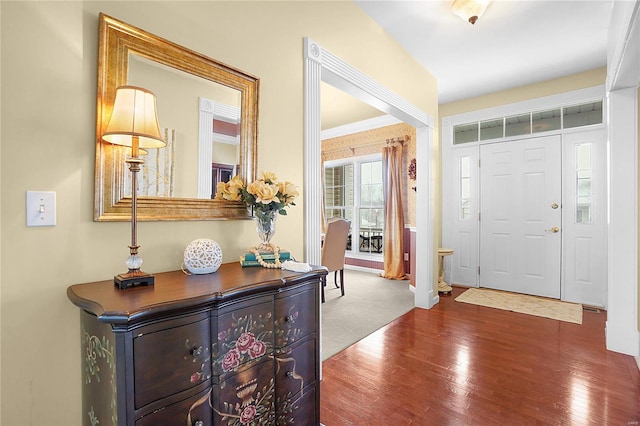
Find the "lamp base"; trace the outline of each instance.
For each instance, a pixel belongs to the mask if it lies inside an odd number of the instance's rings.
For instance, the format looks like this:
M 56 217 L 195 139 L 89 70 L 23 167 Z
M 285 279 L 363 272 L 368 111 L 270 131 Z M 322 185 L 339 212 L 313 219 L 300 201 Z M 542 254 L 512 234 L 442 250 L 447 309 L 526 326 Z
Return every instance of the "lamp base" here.
M 120 289 L 125 289 L 130 287 L 148 285 L 154 285 L 154 276 L 138 269 L 136 270 L 130 270 L 126 273 L 119 274 L 114 277 L 114 284 Z

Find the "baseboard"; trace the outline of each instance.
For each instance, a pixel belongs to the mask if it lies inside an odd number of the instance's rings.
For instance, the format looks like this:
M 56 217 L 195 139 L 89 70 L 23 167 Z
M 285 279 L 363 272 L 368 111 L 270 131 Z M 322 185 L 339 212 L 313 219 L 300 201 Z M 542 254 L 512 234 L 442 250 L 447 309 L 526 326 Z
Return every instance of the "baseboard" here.
M 385 271 L 377 269 L 353 265 L 349 265 L 345 264 L 345 269 L 354 270 L 379 274 Z
M 623 324 L 623 320 L 618 317 L 609 316 L 605 325 L 606 348 L 611 351 L 622 353 L 636 357 L 640 356 L 640 331 L 637 330 L 637 326 L 635 321 L 632 325 Z

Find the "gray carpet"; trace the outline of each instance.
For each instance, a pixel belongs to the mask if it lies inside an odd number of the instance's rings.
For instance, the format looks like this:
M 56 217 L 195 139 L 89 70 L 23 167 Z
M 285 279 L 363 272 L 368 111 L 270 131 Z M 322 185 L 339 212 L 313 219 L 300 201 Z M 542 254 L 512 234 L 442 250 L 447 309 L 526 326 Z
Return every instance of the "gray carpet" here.
M 326 303 L 322 304 L 322 359 L 325 360 L 382 327 L 410 310 L 414 308 L 414 293 L 409 288 L 409 280 L 401 281 L 384 279 L 373 273 L 345 269 L 345 297 L 340 296 L 340 291 L 333 283 L 333 272 L 328 275 L 325 290 Z

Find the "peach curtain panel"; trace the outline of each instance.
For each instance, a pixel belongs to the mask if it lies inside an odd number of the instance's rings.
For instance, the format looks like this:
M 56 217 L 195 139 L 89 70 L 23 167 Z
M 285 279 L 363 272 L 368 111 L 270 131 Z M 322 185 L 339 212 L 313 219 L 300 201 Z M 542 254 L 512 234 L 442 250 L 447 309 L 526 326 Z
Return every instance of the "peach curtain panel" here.
M 408 278 L 405 272 L 404 263 L 404 212 L 403 205 L 402 150 L 402 144 L 388 140 L 382 152 L 383 182 L 383 191 L 385 204 L 384 211 L 384 241 L 383 245 L 384 271 L 381 276 L 388 279 L 404 280 Z

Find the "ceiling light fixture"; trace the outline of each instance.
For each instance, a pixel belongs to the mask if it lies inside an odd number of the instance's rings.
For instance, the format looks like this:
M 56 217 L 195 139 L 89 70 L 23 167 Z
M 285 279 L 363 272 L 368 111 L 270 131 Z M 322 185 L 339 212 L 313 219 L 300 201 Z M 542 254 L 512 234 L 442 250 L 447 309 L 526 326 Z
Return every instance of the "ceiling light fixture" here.
M 477 20 L 485 11 L 491 0 L 454 0 L 452 6 L 452 10 L 454 14 L 474 25 Z

